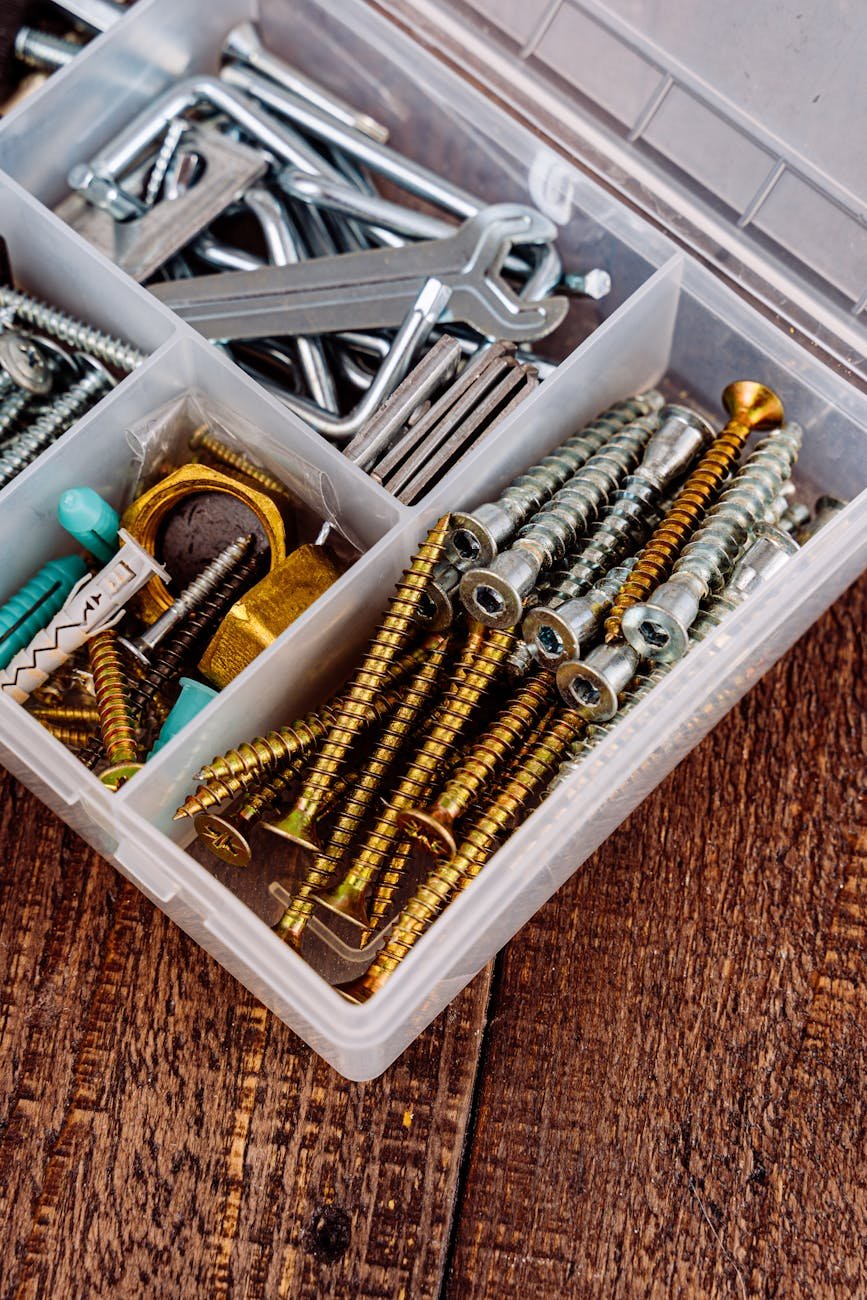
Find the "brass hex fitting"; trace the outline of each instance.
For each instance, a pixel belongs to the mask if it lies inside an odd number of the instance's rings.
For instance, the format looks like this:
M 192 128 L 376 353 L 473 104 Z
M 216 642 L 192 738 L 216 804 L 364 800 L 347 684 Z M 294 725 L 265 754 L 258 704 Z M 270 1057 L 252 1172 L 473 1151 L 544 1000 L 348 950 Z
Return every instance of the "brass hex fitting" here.
M 325 548 L 314 545 L 304 545 L 295 550 L 277 565 L 258 583 L 244 594 L 227 612 L 199 662 L 199 669 L 210 682 L 221 689 L 236 677 L 341 575 Z
M 224 493 L 243 503 L 254 513 L 262 527 L 270 548 L 270 568 L 275 568 L 286 559 L 285 527 L 279 508 L 271 497 L 242 481 L 203 464 L 188 464 L 172 472 L 132 502 L 123 514 L 121 526 L 151 554 L 156 554 L 156 546 L 161 526 L 167 517 L 185 497 L 200 493 Z M 154 576 L 139 593 L 140 610 L 146 622 L 153 622 L 173 604 L 173 598 L 162 581 Z

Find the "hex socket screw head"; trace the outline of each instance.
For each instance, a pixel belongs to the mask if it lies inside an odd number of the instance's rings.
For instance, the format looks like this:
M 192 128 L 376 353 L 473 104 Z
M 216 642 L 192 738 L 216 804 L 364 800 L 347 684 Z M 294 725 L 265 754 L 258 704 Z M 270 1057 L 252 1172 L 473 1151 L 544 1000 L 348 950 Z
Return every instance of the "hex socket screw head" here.
M 557 686 L 564 701 L 586 721 L 606 721 L 614 717 L 618 710 L 620 696 L 634 677 L 640 662 L 639 654 L 628 644 L 621 643 L 597 646 L 583 662 L 570 661 L 560 665 L 556 674 Z
M 496 567 L 476 568 L 463 575 L 460 585 L 460 594 L 463 605 L 470 617 L 498 630 L 509 630 L 520 621 L 523 609 L 523 598 L 534 586 L 538 577 L 538 567 L 527 553 L 515 550 L 503 552 L 495 558 Z

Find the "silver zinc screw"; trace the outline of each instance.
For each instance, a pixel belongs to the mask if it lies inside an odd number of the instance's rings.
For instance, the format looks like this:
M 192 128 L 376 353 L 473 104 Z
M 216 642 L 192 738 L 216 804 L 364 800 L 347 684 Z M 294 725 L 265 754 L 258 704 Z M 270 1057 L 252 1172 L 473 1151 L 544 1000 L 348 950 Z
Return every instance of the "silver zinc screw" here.
M 812 515 L 803 526 L 797 529 L 794 536 L 799 545 L 803 545 L 814 536 L 839 513 L 848 503 L 831 495 L 823 495 L 817 499 Z
M 129 373 L 144 360 L 144 354 L 133 346 L 29 295 L 8 287 L 0 286 L 0 309 L 6 308 L 14 311 L 16 318 L 90 356 L 120 371 Z
M 150 666 L 152 653 L 162 641 L 208 597 L 222 584 L 246 553 L 253 539 L 252 533 L 239 537 L 222 551 L 178 596 L 167 611 L 135 639 L 118 638 L 121 644 L 143 665 Z
M 662 397 L 655 389 L 615 404 L 590 424 L 572 435 L 535 465 L 518 475 L 497 500 L 485 503 L 472 512 L 453 511 L 447 549 L 448 557 L 460 568 L 489 564 L 517 532 L 594 453 L 600 450 L 613 433 L 635 419 L 650 415 L 662 406 Z
M 17 59 L 32 68 L 51 71 L 61 68 L 73 60 L 84 48 L 82 44 L 72 40 L 25 26 L 18 30 L 14 44 L 14 52 Z
M 471 568 L 463 577 L 460 590 L 462 602 L 469 615 L 487 626 L 502 629 L 513 627 L 521 618 L 525 598 L 532 590 L 540 575 L 563 557 L 592 522 L 622 480 L 639 461 L 644 447 L 658 424 L 658 416 L 649 416 L 633 421 L 621 429 L 567 481 L 521 531 L 509 549 L 501 552 L 487 568 Z
M 37 415 L 27 429 L 7 444 L 0 456 L 0 489 L 7 484 L 74 423 L 89 407 L 93 405 L 112 384 L 111 378 L 102 366 L 91 358 L 85 357 L 88 368 L 83 376 L 50 402 L 37 408 Z
M 800 426 L 790 421 L 760 441 L 684 549 L 667 582 L 656 588 L 647 601 L 634 605 L 624 614 L 623 634 L 641 656 L 656 660 L 679 658 L 687 648 L 689 630 L 706 595 L 722 586 L 750 535 L 791 474 L 804 435 Z
M 190 124 L 182 118 L 173 118 L 168 124 L 160 147 L 148 177 L 144 198 L 144 203 L 147 208 L 152 208 L 159 199 L 167 174 L 176 154 L 182 138 Z
M 760 534 L 748 549 L 734 571 L 729 584 L 712 598 L 698 616 L 690 632 L 690 642 L 699 642 L 713 632 L 727 613 L 733 610 L 786 562 L 799 548 L 787 534 L 772 526 L 760 525 Z M 604 740 L 625 716 L 663 679 L 673 666 L 673 662 L 662 662 L 653 665 L 649 672 L 645 672 L 623 696 L 617 714 L 606 721 L 593 722 L 576 741 L 549 788 L 549 793 L 572 776 L 591 750 Z
M 620 565 L 615 565 L 585 594 L 575 599 L 566 601 L 554 608 L 547 604 L 537 606 L 528 613 L 522 625 L 522 635 L 537 660 L 547 668 L 554 668 L 564 661 L 580 658 L 581 650 L 598 632 L 601 622 L 636 563 L 637 556 L 633 556 Z
M 682 406 L 666 406 L 660 413 L 662 424 L 650 439 L 639 466 L 623 482 L 610 499 L 600 518 L 568 565 L 557 577 L 550 597 L 544 604 L 550 609 L 556 609 L 566 601 L 583 597 L 599 579 L 632 549 L 642 544 L 660 517 L 662 493 L 687 469 L 694 458 L 713 439 L 713 428 L 700 415 Z
M 33 400 L 32 394 L 22 389 L 0 397 L 0 446 L 8 446 L 14 434 L 18 432 L 19 424 L 21 415 Z

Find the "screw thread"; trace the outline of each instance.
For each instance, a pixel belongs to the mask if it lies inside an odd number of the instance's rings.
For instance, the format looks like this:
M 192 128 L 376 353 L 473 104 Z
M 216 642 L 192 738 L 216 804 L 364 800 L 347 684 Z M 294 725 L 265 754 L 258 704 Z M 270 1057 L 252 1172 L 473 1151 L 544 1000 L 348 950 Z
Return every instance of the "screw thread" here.
M 398 585 L 387 612 L 375 634 L 362 661 L 342 696 L 337 717 L 306 776 L 304 787 L 290 815 L 298 831 L 305 833 L 314 823 L 319 805 L 330 785 L 347 761 L 350 750 L 366 721 L 370 704 L 382 690 L 395 660 L 405 648 L 416 630 L 416 612 L 435 568 L 442 556 L 449 520 L 446 514 L 433 528 Z
M 144 198 L 146 208 L 152 208 L 157 202 L 170 166 L 183 136 L 188 128 L 188 123 L 182 118 L 173 118 L 167 125 L 159 150 L 148 177 Z
M 18 30 L 14 44 L 15 56 L 19 61 L 32 68 L 42 71 L 52 71 L 63 67 L 82 51 L 83 47 L 79 42 L 50 33 L 24 26 Z
M 437 863 L 402 910 L 386 943 L 356 986 L 363 996 L 368 996 L 382 986 L 422 935 L 458 891 L 477 875 L 495 847 L 499 838 L 513 827 L 528 806 L 542 791 L 551 771 L 584 723 L 575 710 L 564 710 L 524 759 L 519 770 L 513 773 L 492 798 L 474 824 L 456 854 L 450 861 Z
M 450 835 L 452 828 L 468 811 L 521 743 L 553 696 L 556 681 L 551 673 L 543 671 L 535 674 L 521 685 L 460 763 L 457 769 L 425 811 L 425 817 L 435 822 Z M 403 819 L 411 823 L 416 809 L 410 808 Z M 422 826 L 419 833 L 424 838 L 426 828 Z
M 18 428 L 20 417 L 33 399 L 32 394 L 22 388 L 4 397 L 0 409 L 0 442 L 9 445 L 20 433 Z
M 230 447 L 208 431 L 207 426 L 203 425 L 196 429 L 190 439 L 190 450 L 201 450 L 221 464 L 232 469 L 258 484 L 272 495 L 286 497 L 288 493 L 287 487 L 277 478 L 239 452 Z
M 90 727 L 49 721 L 45 719 L 39 719 L 43 726 L 57 739 L 68 748 L 76 751 L 82 749 L 90 740 L 92 733 Z
M 127 685 L 114 628 L 107 628 L 90 637 L 88 651 L 103 747 L 109 764 L 131 763 L 137 761 L 137 743 L 127 695 Z
M 547 506 L 537 513 L 520 533 L 513 549 L 528 551 L 538 559 L 542 568 L 547 568 L 570 549 L 581 532 L 585 531 L 597 513 L 628 472 L 638 463 L 644 446 L 658 425 L 656 417 L 642 417 L 619 430 L 551 499 Z
M 167 712 L 156 707 L 156 703 L 171 683 L 177 681 L 198 646 L 211 632 L 214 625 L 254 579 L 260 564 L 258 555 L 252 555 L 238 563 L 226 577 L 222 586 L 212 591 L 189 616 L 183 626 L 161 645 L 158 659 L 139 680 L 132 684 L 129 691 L 129 709 L 135 725 L 138 726 L 146 709 L 154 728 L 161 723 L 160 713 Z M 99 762 L 102 750 L 98 740 L 88 748 L 82 760 L 91 768 Z
M 598 580 L 632 548 L 643 541 L 658 521 L 657 492 L 649 482 L 638 474 L 627 476 L 570 564 L 558 576 L 546 604 L 550 609 L 585 595 Z
M 508 510 L 513 519 L 516 530 L 526 523 L 559 488 L 596 453 L 606 444 L 619 429 L 654 410 L 656 394 L 640 394 L 615 404 L 590 424 L 568 438 L 550 454 L 521 474 L 504 490 L 497 502 Z
M 683 552 L 674 569 L 674 573 L 687 573 L 700 578 L 708 589 L 719 585 L 732 567 L 752 527 L 761 520 L 770 503 L 776 498 L 784 481 L 790 476 L 801 446 L 803 432 L 799 425 L 789 422 L 760 441 Z
M 470 634 L 455 667 L 451 682 L 428 727 L 428 734 L 391 794 L 383 811 L 366 834 L 349 870 L 344 878 L 344 885 L 354 891 L 359 904 L 357 911 L 360 917 L 365 894 L 398 839 L 403 838 L 398 815 L 416 800 L 423 799 L 433 784 L 437 771 L 453 752 L 460 736 L 466 729 L 514 641 L 513 633 L 493 633 L 487 637 L 478 629 Z M 312 893 L 327 886 L 335 862 L 328 858 L 328 875 L 324 874 L 324 861 L 310 872 L 278 925 L 278 931 L 285 940 L 296 943 L 313 907 Z M 311 884 L 315 873 L 319 884 Z
M 719 493 L 727 476 L 736 462 L 750 432 L 750 425 L 733 419 L 724 427 L 676 496 L 673 504 L 642 550 L 635 567 L 622 587 L 605 622 L 605 640 L 611 642 L 620 638 L 622 619 L 627 609 L 646 600 L 650 593 L 670 574 L 677 559 L 699 522 Z
M 6 286 L 0 286 L 0 307 L 13 310 L 17 318 L 69 345 L 76 350 L 85 352 L 119 371 L 129 373 L 144 360 L 144 354 L 129 344 L 31 296 Z
M 80 729 L 99 725 L 99 713 L 95 707 L 84 705 L 77 706 L 69 705 L 39 705 L 28 710 L 41 722 L 53 726 L 60 726 L 69 725 L 76 726 Z
M 292 915 L 285 920 L 296 942 L 312 911 L 315 896 L 331 884 L 340 861 L 351 844 L 388 772 L 392 768 L 439 681 L 449 648 L 447 638 L 437 637 L 428 641 L 429 655 L 409 684 L 400 704 L 384 729 L 339 812 L 324 851 L 314 858 L 288 910 Z M 322 900 L 354 916 L 356 900 L 349 880 L 346 897 Z
M 39 408 L 36 418 L 27 429 L 7 444 L 0 456 L 0 487 L 4 486 L 33 461 L 48 446 L 54 441 L 96 400 L 109 385 L 108 376 L 95 370 L 85 375 L 50 403 Z

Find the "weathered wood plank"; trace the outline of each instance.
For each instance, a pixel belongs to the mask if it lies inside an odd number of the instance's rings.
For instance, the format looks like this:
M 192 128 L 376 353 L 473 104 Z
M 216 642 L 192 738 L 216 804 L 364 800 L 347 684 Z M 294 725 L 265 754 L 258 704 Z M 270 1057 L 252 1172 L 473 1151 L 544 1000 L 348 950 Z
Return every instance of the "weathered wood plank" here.
M 744 701 L 508 947 L 492 1008 L 474 1140 L 456 1233 L 448 1294 L 456 1297 L 486 1295 L 738 1295 L 837 1296 L 867 1293 L 864 1081 L 867 1020 L 864 967 L 867 884 L 865 865 L 864 761 L 867 750 L 863 641 L 867 580 L 863 580 Z

